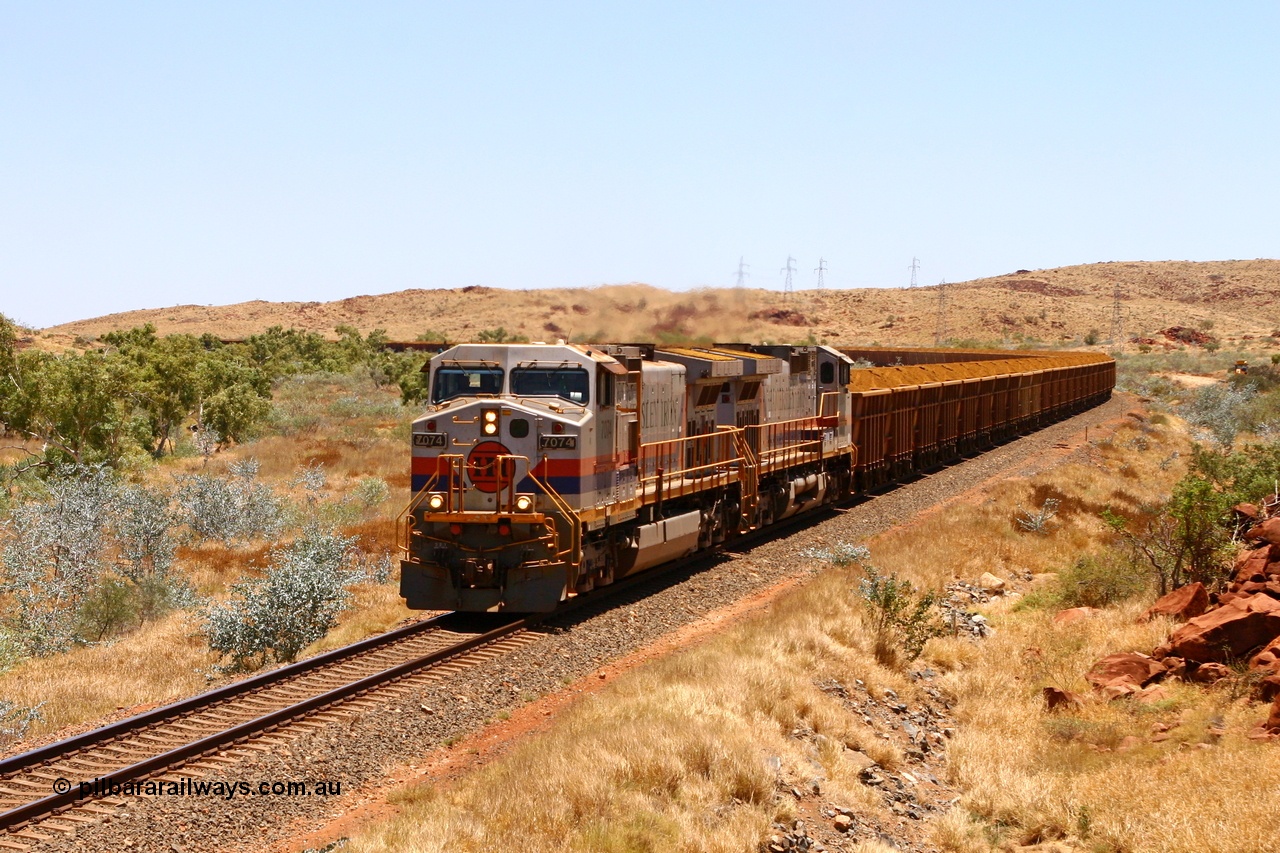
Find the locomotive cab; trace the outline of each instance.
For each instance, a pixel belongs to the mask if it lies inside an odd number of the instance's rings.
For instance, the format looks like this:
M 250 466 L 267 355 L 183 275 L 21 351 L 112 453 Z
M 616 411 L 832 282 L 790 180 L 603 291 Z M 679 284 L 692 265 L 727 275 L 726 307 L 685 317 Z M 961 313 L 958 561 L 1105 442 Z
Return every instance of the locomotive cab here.
M 601 491 L 616 488 L 615 461 L 626 456 L 617 445 L 617 380 L 628 372 L 612 358 L 588 347 L 523 343 L 519 345 L 461 345 L 435 356 L 430 363 L 430 404 L 412 426 L 414 499 L 404 517 L 401 593 L 411 609 L 550 611 L 579 585 L 582 507 L 596 503 Z

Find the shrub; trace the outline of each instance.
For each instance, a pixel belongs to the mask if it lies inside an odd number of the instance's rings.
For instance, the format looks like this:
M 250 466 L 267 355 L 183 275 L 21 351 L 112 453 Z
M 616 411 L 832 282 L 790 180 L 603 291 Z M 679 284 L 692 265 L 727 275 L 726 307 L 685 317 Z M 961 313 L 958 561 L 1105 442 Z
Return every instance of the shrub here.
M 1216 385 L 1203 387 L 1193 401 L 1185 407 L 1185 420 L 1199 429 L 1200 437 L 1209 439 L 1224 447 L 1230 447 L 1244 424 L 1245 409 L 1254 395 L 1251 389 Z
M 1057 513 L 1060 502 L 1057 498 L 1047 498 L 1043 503 L 1040 509 L 1034 512 L 1021 509 L 1017 512 L 1015 519 L 1018 526 L 1024 531 L 1043 535 L 1048 533 L 1048 523 Z
M 882 577 L 873 566 L 865 565 L 866 576 L 859 584 L 857 590 L 871 618 L 875 641 L 874 653 L 878 661 L 887 666 L 898 664 L 903 658 L 907 662 L 915 660 L 921 653 L 925 644 L 930 638 L 941 635 L 943 631 L 938 609 L 938 595 L 932 591 L 917 593 L 910 582 L 892 575 Z
M 60 466 L 47 481 L 43 498 L 29 498 L 14 508 L 2 526 L 7 540 L 0 558 L 3 568 L 3 582 L 0 588 L 11 599 L 6 621 L 27 654 L 42 656 L 67 649 L 76 638 L 77 610 L 98 585 L 107 567 L 108 523 L 118 490 L 109 471 L 101 466 Z
M 1229 525 L 1231 498 L 1200 474 L 1192 473 L 1178 483 L 1170 500 L 1166 505 L 1144 507 L 1135 520 L 1128 520 L 1104 509 L 1103 518 L 1118 535 L 1133 563 L 1146 565 L 1155 577 L 1161 595 L 1187 583 L 1199 581 L 1210 587 L 1217 586 L 1222 577 L 1222 569 L 1231 541 Z
M 0 700 L 0 744 L 22 739 L 28 731 L 32 723 L 42 719 L 39 709 L 43 706 L 42 702 L 33 707 L 21 706 L 9 700 Z
M 824 561 L 838 567 L 844 567 L 855 564 L 865 564 L 869 558 L 869 552 L 867 548 L 840 542 L 830 549 L 822 548 L 807 548 L 800 551 L 800 556 Z
M 1126 600 L 1146 591 L 1150 585 L 1150 573 L 1140 564 L 1116 552 L 1107 552 L 1102 555 L 1081 557 L 1059 574 L 1057 604 L 1063 607 L 1089 607 L 1100 608 Z
M 229 547 L 235 543 L 259 537 L 273 538 L 279 534 L 284 524 L 284 507 L 280 499 L 268 485 L 256 482 L 259 463 L 253 458 L 229 466 L 232 479 L 203 474 L 178 478 L 177 502 L 184 514 L 184 519 L 196 541 L 218 540 Z
M 292 662 L 302 649 L 328 632 L 349 600 L 348 586 L 364 578 L 362 573 L 349 567 L 356 538 L 310 530 L 287 547 L 273 552 L 270 567 L 263 578 L 236 583 L 231 589 L 237 597 L 207 609 L 204 631 L 209 647 L 231 659 L 223 668 L 228 671 L 242 671 L 257 668 L 271 661 Z
M 383 479 L 373 476 L 367 476 L 361 478 L 357 483 L 353 491 L 352 497 L 365 511 L 369 511 L 381 504 L 390 494 L 389 486 Z

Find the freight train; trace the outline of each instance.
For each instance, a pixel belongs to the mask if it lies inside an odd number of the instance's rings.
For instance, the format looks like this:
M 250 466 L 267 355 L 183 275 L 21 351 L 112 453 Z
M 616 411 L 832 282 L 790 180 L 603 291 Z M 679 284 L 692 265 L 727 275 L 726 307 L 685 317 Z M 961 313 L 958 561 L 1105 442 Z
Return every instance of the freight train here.
M 410 609 L 550 613 L 566 599 L 814 508 L 894 482 L 1099 404 L 1111 395 L 1116 365 L 1104 355 L 1069 352 L 1041 355 L 983 351 L 839 349 L 823 346 L 720 344 L 711 346 L 556 344 L 462 344 L 437 353 L 426 366 L 430 402 L 412 427 L 412 500 L 401 519 L 401 594 Z

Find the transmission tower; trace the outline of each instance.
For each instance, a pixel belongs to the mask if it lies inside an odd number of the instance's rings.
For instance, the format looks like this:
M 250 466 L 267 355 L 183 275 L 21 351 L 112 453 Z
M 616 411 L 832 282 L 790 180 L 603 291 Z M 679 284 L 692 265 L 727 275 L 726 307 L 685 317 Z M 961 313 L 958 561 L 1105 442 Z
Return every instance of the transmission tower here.
M 946 314 L 947 310 L 947 290 L 945 278 L 938 285 L 937 329 L 935 335 L 935 346 L 940 347 L 947 334 Z
M 785 273 L 784 294 L 784 301 L 789 301 L 793 292 L 793 273 L 796 271 L 794 265 L 795 261 L 794 257 L 788 256 L 786 267 L 779 271 Z
M 917 285 L 917 273 L 920 266 L 919 259 L 913 256 L 913 260 L 909 268 L 911 274 L 910 283 L 910 287 L 914 289 Z
M 1123 320 L 1122 289 L 1118 280 L 1115 284 L 1113 295 L 1113 305 L 1111 325 L 1111 341 L 1113 346 L 1118 348 L 1122 345 L 1123 339 Z
M 743 255 L 740 259 L 736 276 L 736 288 L 739 290 L 743 289 L 745 281 L 749 277 L 749 273 L 745 271 L 750 267 L 744 263 Z
M 825 285 L 824 275 L 826 270 L 824 259 L 820 258 L 819 267 L 814 270 L 817 274 L 817 285 L 818 289 L 823 289 Z

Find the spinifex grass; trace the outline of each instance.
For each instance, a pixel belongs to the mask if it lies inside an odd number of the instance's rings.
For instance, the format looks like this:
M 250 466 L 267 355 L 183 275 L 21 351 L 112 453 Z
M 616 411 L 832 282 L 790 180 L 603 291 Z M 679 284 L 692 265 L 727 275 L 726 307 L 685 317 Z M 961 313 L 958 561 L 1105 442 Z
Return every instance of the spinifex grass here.
M 403 814 L 358 833 L 353 845 L 358 851 L 754 850 L 774 819 L 790 817 L 791 799 L 776 792 L 815 759 L 832 778 L 823 795 L 864 813 L 880 809 L 880 799 L 847 772 L 843 744 L 859 748 L 889 768 L 903 758 L 814 683 L 824 678 L 863 679 L 874 693 L 889 686 L 911 702 L 915 683 L 876 662 L 871 624 L 852 593 L 860 570 L 841 566 L 776 603 L 770 612 L 690 650 L 623 675 L 604 691 L 571 707 L 547 734 L 528 739 L 507 756 L 445 788 L 424 785 L 396 797 Z M 1280 802 L 1264 794 L 1280 784 L 1274 746 L 1255 744 L 1244 735 L 1264 713 L 1233 691 L 1174 686 L 1168 699 L 1148 706 L 1090 701 L 1077 713 L 1048 715 L 1040 691 L 1048 684 L 1085 692 L 1082 674 L 1095 659 L 1115 650 L 1151 650 L 1168 626 L 1134 622 L 1150 594 L 1075 625 L 1054 627 L 1051 610 L 1000 603 L 988 609 L 997 633 L 980 642 L 951 637 L 930 641 L 921 660 L 949 673 L 943 682 L 956 698 L 961 730 L 950 747 L 952 781 L 965 793 L 960 805 L 932 825 L 934 842 L 947 851 L 985 851 L 1058 836 L 1091 850 L 1265 850 L 1280 834 Z M 1107 505 L 1137 506 L 1165 495 L 1181 472 L 1161 463 L 1184 439 L 1170 431 L 1130 427 L 1090 451 L 1087 460 L 998 485 L 870 542 L 874 564 L 928 590 L 981 571 L 1050 573 L 1107 545 L 1107 529 L 1096 514 Z M 1036 505 L 1048 495 L 1061 502 L 1047 535 L 1020 532 L 1015 522 L 1018 508 Z M 788 735 L 799 726 L 824 735 L 827 749 Z M 1150 741 L 1156 723 L 1174 733 L 1168 741 Z

